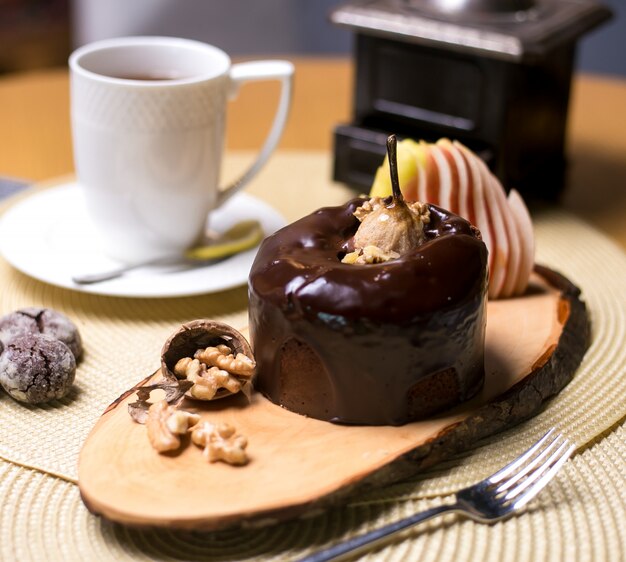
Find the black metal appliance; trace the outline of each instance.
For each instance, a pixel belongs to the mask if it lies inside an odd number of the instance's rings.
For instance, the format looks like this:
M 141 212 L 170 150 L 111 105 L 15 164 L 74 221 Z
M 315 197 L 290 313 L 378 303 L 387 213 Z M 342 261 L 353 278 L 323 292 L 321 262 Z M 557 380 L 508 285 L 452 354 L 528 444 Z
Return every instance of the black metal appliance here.
M 571 78 L 577 39 L 609 18 L 611 11 L 594 0 L 367 0 L 343 4 L 330 13 L 331 22 L 355 31 L 356 73 L 352 123 L 338 125 L 335 130 L 334 179 L 348 184 L 361 191 L 369 190 L 376 169 L 383 159 L 387 135 L 392 132 L 399 136 L 432 141 L 442 137 L 458 139 L 482 156 L 504 185 L 534 196 L 553 198 L 563 186 L 565 167 L 564 146 Z

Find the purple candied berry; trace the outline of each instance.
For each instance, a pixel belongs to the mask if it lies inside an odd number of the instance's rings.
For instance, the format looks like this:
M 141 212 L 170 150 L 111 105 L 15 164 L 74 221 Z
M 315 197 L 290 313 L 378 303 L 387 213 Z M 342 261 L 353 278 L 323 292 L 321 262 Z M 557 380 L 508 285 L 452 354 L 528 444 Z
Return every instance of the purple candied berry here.
M 28 307 L 15 311 L 0 318 L 0 340 L 5 346 L 15 337 L 30 334 L 45 334 L 66 344 L 70 349 L 77 361 L 82 354 L 82 341 L 76 325 L 66 316 L 52 309 L 32 307 Z
M 74 380 L 76 368 L 76 362 L 74 356 L 66 344 L 49 336 L 41 334 L 29 334 L 22 336 L 18 336 L 11 339 L 0 356 L 0 385 L 16 400 L 32 404 L 37 404 L 64 397 L 69 392 Z

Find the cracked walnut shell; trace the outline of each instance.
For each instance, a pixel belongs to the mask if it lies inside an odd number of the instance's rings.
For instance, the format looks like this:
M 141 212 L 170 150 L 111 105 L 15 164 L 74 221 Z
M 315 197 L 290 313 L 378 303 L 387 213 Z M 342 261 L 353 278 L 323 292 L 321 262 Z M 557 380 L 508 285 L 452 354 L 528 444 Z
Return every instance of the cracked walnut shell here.
M 187 396 L 201 400 L 212 400 L 247 390 L 255 373 L 256 364 L 253 357 L 251 346 L 241 333 L 224 323 L 206 320 L 197 320 L 184 325 L 168 339 L 162 350 L 161 369 L 164 377 L 173 380 L 184 378 L 194 383 Z

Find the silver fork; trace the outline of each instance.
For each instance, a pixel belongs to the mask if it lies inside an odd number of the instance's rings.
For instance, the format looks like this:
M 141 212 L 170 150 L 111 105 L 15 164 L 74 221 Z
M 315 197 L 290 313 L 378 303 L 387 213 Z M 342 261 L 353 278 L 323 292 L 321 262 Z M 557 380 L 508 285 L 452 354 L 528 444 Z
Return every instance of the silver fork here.
M 491 523 L 504 518 L 519 510 L 535 497 L 549 482 L 574 451 L 575 446 L 552 428 L 534 445 L 519 457 L 494 474 L 479 482 L 456 493 L 454 503 L 443 505 L 429 509 L 300 559 L 300 562 L 324 562 L 337 559 L 345 555 L 353 555 L 364 552 L 374 546 L 381 544 L 405 529 L 442 514 L 453 512 L 460 514 L 480 522 Z

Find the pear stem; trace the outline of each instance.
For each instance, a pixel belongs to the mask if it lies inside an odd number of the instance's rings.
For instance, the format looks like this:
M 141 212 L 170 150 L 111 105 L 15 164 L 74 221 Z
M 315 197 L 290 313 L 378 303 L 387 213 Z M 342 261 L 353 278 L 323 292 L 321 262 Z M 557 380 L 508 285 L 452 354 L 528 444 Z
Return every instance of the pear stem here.
M 396 136 L 392 134 L 393 135 L 388 136 L 387 143 L 387 150 L 390 169 L 390 174 L 393 198 L 394 202 L 399 202 L 403 201 L 403 196 L 400 188 L 397 164 L 397 141 Z

